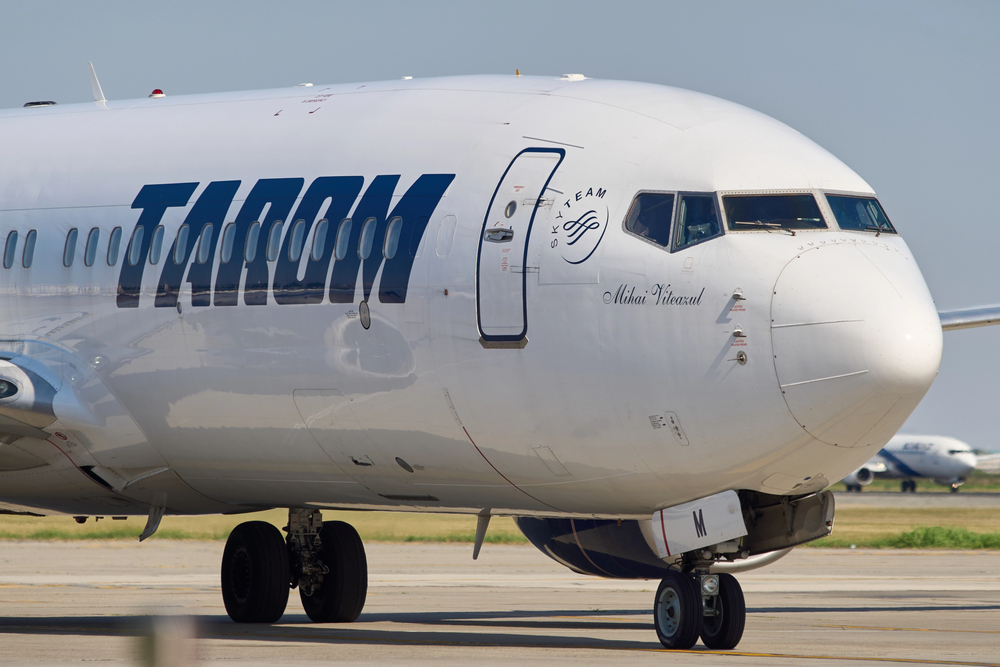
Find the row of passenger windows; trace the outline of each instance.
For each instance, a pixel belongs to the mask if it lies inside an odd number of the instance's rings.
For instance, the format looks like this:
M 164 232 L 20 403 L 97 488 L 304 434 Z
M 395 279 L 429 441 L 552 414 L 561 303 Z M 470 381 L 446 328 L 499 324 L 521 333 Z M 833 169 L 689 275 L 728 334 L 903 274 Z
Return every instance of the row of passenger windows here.
M 305 221 L 300 219 L 292 224 L 288 246 L 288 259 L 292 262 L 299 261 L 305 248 L 306 232 Z M 387 259 L 393 259 L 397 253 L 403 219 L 397 216 L 389 220 L 382 245 L 382 254 Z M 311 260 L 318 261 L 322 258 L 332 226 L 327 219 L 321 219 L 315 224 L 310 251 Z M 212 258 L 214 225 L 210 223 L 203 226 L 193 253 L 195 262 L 205 264 Z M 340 261 L 348 255 L 353 222 L 349 217 L 337 224 L 333 255 Z M 373 248 L 377 223 L 376 218 L 368 218 L 362 224 L 357 252 L 360 259 L 368 259 Z M 242 251 L 243 259 L 247 264 L 256 260 L 260 235 L 260 222 L 255 221 L 248 227 Z M 265 250 L 267 262 L 277 260 L 281 245 L 283 221 L 275 221 L 269 231 Z M 189 224 L 184 224 L 178 229 L 172 260 L 176 265 L 185 262 L 191 232 Z M 102 231 L 95 226 L 88 233 L 83 254 L 84 265 L 91 267 L 96 262 Z M 145 228 L 138 225 L 134 230 L 129 247 L 127 261 L 132 267 L 143 260 L 142 253 Z M 230 263 L 234 252 L 236 223 L 228 223 L 222 232 L 220 261 Z M 115 266 L 118 262 L 122 236 L 122 227 L 115 227 L 110 233 L 105 259 L 109 266 Z M 163 251 L 164 227 L 160 225 L 153 230 L 149 247 L 149 262 L 158 265 Z M 79 229 L 73 228 L 67 234 L 63 255 L 63 264 L 67 267 L 74 265 L 79 239 Z M 3 268 L 11 268 L 16 260 L 18 231 L 11 231 L 7 236 L 3 256 Z M 22 252 L 22 267 L 31 268 L 38 231 L 30 230 L 25 236 Z
M 633 202 L 625 222 L 625 229 L 658 245 L 676 250 L 723 234 L 715 195 L 702 193 L 639 193 Z M 722 207 L 730 231 L 762 230 L 767 231 L 824 229 L 828 227 L 814 194 L 722 195 Z M 897 233 L 876 198 L 870 197 L 824 194 L 840 230 L 873 231 L 879 233 Z

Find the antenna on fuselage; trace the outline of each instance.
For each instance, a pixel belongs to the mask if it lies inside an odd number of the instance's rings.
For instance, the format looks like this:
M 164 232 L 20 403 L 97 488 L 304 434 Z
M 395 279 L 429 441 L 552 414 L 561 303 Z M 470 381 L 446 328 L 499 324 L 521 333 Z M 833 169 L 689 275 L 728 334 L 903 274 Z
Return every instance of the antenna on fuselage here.
M 105 102 L 107 101 L 105 97 L 99 82 L 93 65 L 91 61 L 88 61 L 88 67 L 94 100 L 95 103 L 106 109 Z

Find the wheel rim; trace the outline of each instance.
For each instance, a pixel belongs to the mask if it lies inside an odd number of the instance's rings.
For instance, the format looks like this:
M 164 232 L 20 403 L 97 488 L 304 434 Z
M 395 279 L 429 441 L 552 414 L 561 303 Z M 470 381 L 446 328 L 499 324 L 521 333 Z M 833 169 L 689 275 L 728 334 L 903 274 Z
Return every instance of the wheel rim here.
M 663 635 L 667 637 L 671 637 L 675 635 L 679 627 L 681 618 L 681 608 L 680 599 L 675 589 L 667 585 L 662 591 L 659 597 L 656 612 L 659 627 Z
M 233 555 L 231 569 L 231 591 L 235 600 L 242 604 L 248 600 L 250 594 L 251 582 L 251 561 L 246 548 L 241 546 L 237 549 Z
M 719 634 L 723 626 L 723 616 L 724 612 L 721 600 L 717 597 L 715 601 L 715 614 L 711 616 L 706 616 L 704 620 L 703 631 L 708 636 L 713 637 Z

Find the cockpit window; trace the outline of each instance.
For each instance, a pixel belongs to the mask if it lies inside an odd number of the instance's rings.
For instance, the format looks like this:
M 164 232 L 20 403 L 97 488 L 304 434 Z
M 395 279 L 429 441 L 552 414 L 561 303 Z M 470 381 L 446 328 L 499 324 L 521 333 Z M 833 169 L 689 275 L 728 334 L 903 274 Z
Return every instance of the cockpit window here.
M 723 197 L 723 206 L 725 211 L 729 229 L 736 231 L 759 230 L 773 230 L 822 229 L 827 227 L 814 196 L 810 194 L 786 194 L 784 195 L 732 195 Z
M 885 214 L 879 202 L 874 198 L 827 194 L 826 196 L 839 226 L 844 230 L 870 231 L 893 234 L 897 233 Z
M 669 245 L 670 228 L 674 205 L 675 195 L 671 194 L 644 193 L 638 195 L 631 206 L 625 224 L 625 229 L 664 247 Z
M 679 200 L 677 218 L 677 225 L 672 248 L 676 250 L 714 237 L 723 234 L 716 208 L 715 195 L 695 194 L 681 194 Z

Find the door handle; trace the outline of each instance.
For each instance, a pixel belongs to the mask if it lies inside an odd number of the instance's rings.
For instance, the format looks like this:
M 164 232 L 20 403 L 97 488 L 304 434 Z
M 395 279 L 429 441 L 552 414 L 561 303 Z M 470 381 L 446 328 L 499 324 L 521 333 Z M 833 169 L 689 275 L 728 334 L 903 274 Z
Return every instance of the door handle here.
M 485 234 L 485 240 L 490 242 L 499 243 L 504 243 L 512 241 L 514 234 L 513 230 L 505 228 L 493 228 L 487 230 Z

